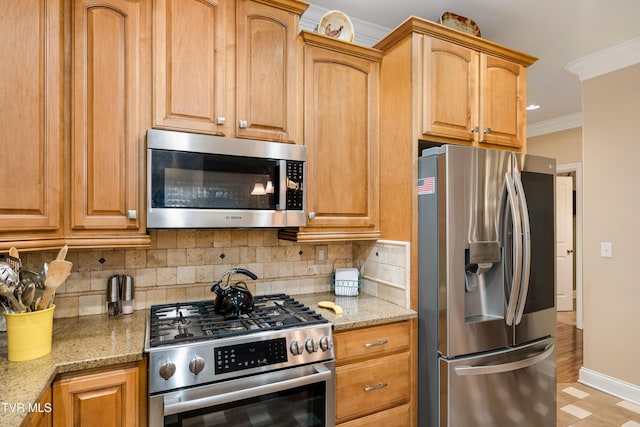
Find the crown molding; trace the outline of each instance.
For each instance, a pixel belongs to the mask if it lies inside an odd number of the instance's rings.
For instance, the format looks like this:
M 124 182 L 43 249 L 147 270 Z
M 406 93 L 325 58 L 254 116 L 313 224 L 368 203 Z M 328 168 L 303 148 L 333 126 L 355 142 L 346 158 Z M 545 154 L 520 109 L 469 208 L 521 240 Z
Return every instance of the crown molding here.
M 527 126 L 527 138 L 529 138 L 542 135 L 580 127 L 582 126 L 582 113 L 580 112 L 540 122 L 529 124 Z
M 354 34 L 355 32 L 354 42 L 363 46 L 371 47 L 390 32 L 391 29 L 366 21 L 357 18 L 349 17 L 354 27 Z M 300 22 L 301 30 L 305 30 L 316 33 L 318 24 L 324 14 L 330 10 L 311 4 L 301 17 Z
M 603 75 L 630 66 L 640 63 L 640 37 L 638 37 L 595 53 L 577 59 L 568 63 L 565 67 L 566 70 L 578 76 L 579 80 L 582 81 Z

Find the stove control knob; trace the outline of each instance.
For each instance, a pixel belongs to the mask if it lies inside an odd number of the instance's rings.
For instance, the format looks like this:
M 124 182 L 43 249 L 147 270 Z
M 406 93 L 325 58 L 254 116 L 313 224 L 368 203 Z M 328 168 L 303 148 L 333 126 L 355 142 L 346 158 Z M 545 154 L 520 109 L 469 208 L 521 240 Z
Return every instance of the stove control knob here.
M 318 350 L 315 342 L 313 339 L 314 338 L 308 338 L 305 343 L 305 347 L 308 353 L 312 353 Z
M 319 341 L 319 346 L 322 351 L 327 351 L 331 348 L 331 344 L 328 336 L 323 336 Z
M 294 340 L 294 341 L 291 342 L 290 346 L 290 350 L 293 355 L 300 355 L 303 353 L 303 349 L 301 347 L 299 342 Z
M 204 369 L 205 365 L 205 360 L 200 356 L 195 356 L 190 360 L 189 365 L 188 367 L 190 372 L 191 372 L 195 375 L 197 375 Z
M 174 374 L 176 370 L 176 367 L 174 363 L 167 361 L 160 366 L 159 371 L 160 376 L 165 380 L 169 380 Z

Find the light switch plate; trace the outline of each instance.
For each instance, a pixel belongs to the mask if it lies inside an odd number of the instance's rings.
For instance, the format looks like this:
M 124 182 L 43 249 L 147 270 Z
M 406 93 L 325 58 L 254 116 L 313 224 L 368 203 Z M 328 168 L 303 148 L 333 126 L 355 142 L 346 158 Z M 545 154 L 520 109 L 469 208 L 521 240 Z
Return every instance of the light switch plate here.
M 610 242 L 601 242 L 601 257 L 612 257 L 612 243 Z

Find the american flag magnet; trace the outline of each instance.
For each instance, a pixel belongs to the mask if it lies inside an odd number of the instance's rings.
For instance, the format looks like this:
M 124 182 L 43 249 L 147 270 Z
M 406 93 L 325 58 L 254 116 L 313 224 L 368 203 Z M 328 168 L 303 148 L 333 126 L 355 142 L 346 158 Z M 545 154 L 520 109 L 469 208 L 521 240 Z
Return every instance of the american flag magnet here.
M 422 178 L 418 179 L 418 195 L 431 194 L 435 194 L 435 177 L 425 177 L 427 178 Z

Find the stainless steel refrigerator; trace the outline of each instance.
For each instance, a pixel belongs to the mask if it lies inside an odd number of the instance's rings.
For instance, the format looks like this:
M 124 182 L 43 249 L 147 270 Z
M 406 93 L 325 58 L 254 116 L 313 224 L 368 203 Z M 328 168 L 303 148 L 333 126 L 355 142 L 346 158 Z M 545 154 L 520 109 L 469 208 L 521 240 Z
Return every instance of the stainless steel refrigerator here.
M 419 160 L 418 196 L 419 216 L 419 260 L 418 275 L 419 327 L 418 398 L 419 426 L 477 427 L 482 426 L 556 426 L 556 364 L 555 341 L 556 332 L 555 285 L 555 160 L 505 151 L 462 146 L 445 145 L 424 150 Z

